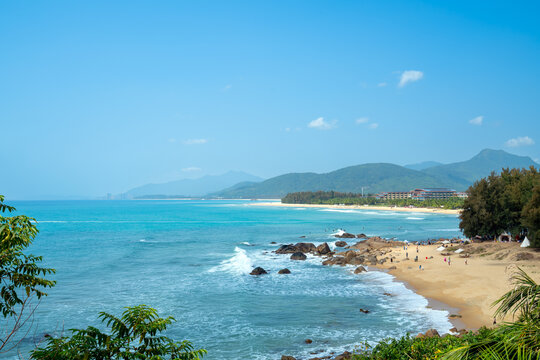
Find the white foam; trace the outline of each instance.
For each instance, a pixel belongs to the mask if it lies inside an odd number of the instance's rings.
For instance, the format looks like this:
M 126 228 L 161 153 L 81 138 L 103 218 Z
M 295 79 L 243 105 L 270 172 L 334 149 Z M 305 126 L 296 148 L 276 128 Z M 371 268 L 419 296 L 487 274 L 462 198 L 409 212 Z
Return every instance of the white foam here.
M 341 229 L 338 229 L 337 232 L 330 234 L 332 236 L 342 236 L 345 232 L 346 234 L 345 230 Z
M 253 246 L 253 245 L 246 241 L 245 242 L 241 242 L 241 244 L 248 246 Z
M 235 254 L 229 259 L 222 261 L 219 266 L 215 266 L 208 271 L 209 272 L 223 271 L 239 275 L 245 274 L 249 274 L 253 268 L 251 259 L 247 255 L 246 251 L 238 247 L 235 247 Z
M 423 220 L 426 218 L 420 217 L 412 217 L 410 216 L 405 219 L 410 220 Z
M 347 213 L 362 213 L 361 211 L 355 210 L 350 210 L 332 209 L 322 209 L 318 211 L 329 212 Z

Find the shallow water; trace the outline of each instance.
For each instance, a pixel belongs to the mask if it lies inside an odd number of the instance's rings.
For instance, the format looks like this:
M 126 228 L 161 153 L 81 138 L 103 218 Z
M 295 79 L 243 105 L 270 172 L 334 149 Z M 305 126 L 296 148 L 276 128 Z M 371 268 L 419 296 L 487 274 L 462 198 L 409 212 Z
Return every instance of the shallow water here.
M 411 241 L 442 237 L 459 236 L 458 219 L 453 215 L 377 211 L 303 208 L 255 207 L 244 201 L 43 201 L 14 203 L 19 212 L 37 218 L 40 232 L 29 252 L 43 256 L 45 264 L 57 269 L 57 285 L 41 303 L 36 313 L 37 324 L 33 332 L 34 338 L 63 329 L 100 325 L 97 317 L 99 310 L 120 314 L 124 306 L 146 304 L 156 308 L 162 316 L 172 315 L 178 320 L 166 334 L 176 339 L 187 339 L 209 351 L 207 359 L 279 359 L 283 353 L 301 357 L 318 350 L 333 351 L 351 350 L 357 344 L 377 341 L 386 337 L 417 333 L 434 327 L 443 333 L 451 328 L 446 312 L 426 308 L 427 300 L 411 291 L 388 274 L 375 271 L 355 276 L 351 272 L 352 268 L 322 267 L 320 258 L 309 256 L 307 261 L 291 261 L 288 256 L 270 253 L 278 247 L 270 242 L 282 243 L 335 241 L 331 234 L 340 228 L 353 232 Z M 269 275 L 257 277 L 247 275 L 255 265 L 269 270 Z M 33 347 L 34 339 L 21 342 L 20 351 L 26 352 Z M 291 270 L 291 275 L 278 275 L 277 271 L 285 266 Z M 370 314 L 360 314 L 359 308 L 369 308 Z M 303 342 L 308 337 L 314 341 L 309 346 Z M 385 291 L 396 296 L 385 296 Z

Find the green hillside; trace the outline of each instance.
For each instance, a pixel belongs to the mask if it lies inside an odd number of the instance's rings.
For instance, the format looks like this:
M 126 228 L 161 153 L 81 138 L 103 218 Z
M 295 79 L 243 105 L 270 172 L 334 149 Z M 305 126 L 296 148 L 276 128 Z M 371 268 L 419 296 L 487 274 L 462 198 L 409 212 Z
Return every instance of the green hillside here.
M 514 155 L 501 150 L 497 150 L 485 149 L 471 159 L 466 161 L 444 165 L 436 166 L 421 170 L 427 174 L 438 176 L 442 176 L 454 179 L 460 179 L 464 180 L 471 185 L 475 181 L 487 176 L 493 171 L 499 171 L 503 168 L 528 168 L 531 166 L 539 166 L 530 157 Z
M 366 164 L 348 167 L 324 174 L 310 173 L 291 173 L 282 175 L 257 183 L 250 183 L 238 184 L 232 187 L 209 195 L 230 198 L 283 198 L 287 193 L 307 191 L 333 191 L 361 193 L 364 186 L 364 193 L 376 193 L 384 191 L 408 191 L 414 188 L 423 187 L 447 187 L 462 191 L 466 190 L 474 181 L 487 175 L 492 171 L 500 171 L 503 167 L 519 168 L 539 165 L 527 157 L 513 155 L 501 150 L 484 150 L 468 161 L 444 165 L 435 166 L 419 171 L 388 163 L 378 163 Z

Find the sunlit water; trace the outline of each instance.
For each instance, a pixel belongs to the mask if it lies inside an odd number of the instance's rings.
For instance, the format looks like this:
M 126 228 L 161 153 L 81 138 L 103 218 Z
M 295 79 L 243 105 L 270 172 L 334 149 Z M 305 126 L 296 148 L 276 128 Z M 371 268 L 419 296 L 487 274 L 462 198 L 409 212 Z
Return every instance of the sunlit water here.
M 322 267 L 320 258 L 309 256 L 307 261 L 291 261 L 288 256 L 271 253 L 279 244 L 303 241 L 318 243 L 336 241 L 331 235 L 339 227 L 351 232 L 413 241 L 433 238 L 459 236 L 457 216 L 453 215 L 303 208 L 256 207 L 245 201 L 44 201 L 42 202 L 15 202 L 19 212 L 37 218 L 40 232 L 29 252 L 43 256 L 45 265 L 58 269 L 54 278 L 58 283 L 37 309 L 35 327 L 28 338 L 20 344 L 19 350 L 26 354 L 44 333 L 59 333 L 63 329 L 100 325 L 97 312 L 121 313 L 124 306 L 146 304 L 156 308 L 162 316 L 172 315 L 178 320 L 166 334 L 178 340 L 187 339 L 209 351 L 207 359 L 279 359 L 283 353 L 303 357 L 316 350 L 333 351 L 351 350 L 358 344 L 435 328 L 444 333 L 451 328 L 446 312 L 426 308 L 427 300 L 409 290 L 386 273 L 374 271 L 354 276 L 348 267 Z M 270 274 L 258 277 L 248 275 L 254 266 L 263 266 Z M 277 271 L 285 266 L 291 270 L 291 275 L 278 275 Z M 359 308 L 369 308 L 370 314 L 359 313 Z M 308 338 L 314 341 L 309 346 L 303 342 Z M 385 296 L 385 291 L 396 296 Z

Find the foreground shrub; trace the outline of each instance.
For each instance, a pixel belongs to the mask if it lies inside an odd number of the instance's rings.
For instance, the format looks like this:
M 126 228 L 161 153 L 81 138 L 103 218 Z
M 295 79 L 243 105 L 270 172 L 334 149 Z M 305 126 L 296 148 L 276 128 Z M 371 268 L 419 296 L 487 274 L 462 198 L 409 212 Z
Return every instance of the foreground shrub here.
M 108 359 L 129 360 L 133 359 L 150 360 L 194 360 L 201 359 L 206 353 L 205 349 L 194 350 L 193 346 L 189 341 L 176 342 L 169 338 L 158 334 L 164 331 L 175 319 L 171 317 L 163 318 L 158 317 L 157 311 L 145 305 L 127 307 L 120 319 L 105 312 L 100 312 L 100 318 L 110 329 L 110 334 L 106 334 L 93 326 L 83 330 L 79 329 L 71 329 L 72 337 L 48 338 L 46 347 L 34 350 L 30 359 L 43 360 L 103 360 Z

